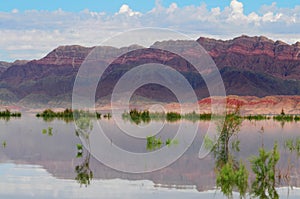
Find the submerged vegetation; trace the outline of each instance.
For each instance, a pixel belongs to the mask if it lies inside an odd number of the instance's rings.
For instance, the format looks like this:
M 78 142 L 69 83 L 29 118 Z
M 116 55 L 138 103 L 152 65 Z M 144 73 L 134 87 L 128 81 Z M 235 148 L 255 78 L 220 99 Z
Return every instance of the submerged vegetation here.
M 164 143 L 159 136 L 159 138 L 157 138 L 154 136 L 148 136 L 147 139 L 147 144 L 146 148 L 149 152 L 150 151 L 156 150 L 160 148 L 165 144 L 167 146 L 176 145 L 178 144 L 178 140 L 174 139 L 172 139 L 168 138 Z
M 227 113 L 222 124 L 218 125 L 219 139 L 215 142 L 206 136 L 204 140 L 205 147 L 212 150 L 214 157 L 215 165 L 214 169 L 216 176 L 215 182 L 217 186 L 225 196 L 232 199 L 234 191 L 238 191 L 241 199 L 247 196 L 270 199 L 279 198 L 276 188 L 277 183 L 283 174 L 279 173 L 278 164 L 280 157 L 277 141 L 270 151 L 266 150 L 263 143 L 256 156 L 249 158 L 248 161 L 239 159 L 237 155 L 240 151 L 240 143 L 238 136 L 243 120 L 256 121 L 273 119 L 274 121 L 287 122 L 295 122 L 300 121 L 300 116 L 296 115 L 288 115 L 283 112 L 279 115 L 272 116 L 264 115 L 253 115 L 241 116 L 238 107 L 235 111 Z M 84 139 L 89 147 L 89 134 L 93 128 L 92 118 L 105 118 L 109 119 L 113 116 L 109 113 L 103 114 L 96 112 L 96 113 L 80 110 L 74 110 L 66 108 L 64 111 L 58 112 L 48 109 L 36 114 L 36 117 L 42 118 L 46 121 L 50 121 L 56 118 L 62 119 L 66 121 L 74 121 L 76 118 L 76 135 Z M 209 113 L 198 113 L 194 112 L 182 114 L 173 111 L 165 113 L 152 113 L 147 110 L 141 110 L 133 109 L 128 112 L 123 113 L 123 119 L 132 121 L 137 124 L 143 123 L 147 123 L 153 120 L 161 120 L 171 122 L 175 122 L 180 120 L 197 121 L 209 121 L 220 116 Z M 94 174 L 90 168 L 90 154 L 88 150 L 84 150 L 83 144 L 76 144 L 77 151 L 76 158 L 81 161 L 75 168 L 76 175 L 75 180 L 81 185 L 89 186 Z M 170 139 L 162 140 L 161 137 L 149 136 L 147 139 L 146 149 L 149 151 L 157 150 L 164 146 L 169 146 L 178 144 L 178 140 Z M 295 153 L 300 158 L 300 138 L 285 140 L 284 147 L 290 154 Z M 0 117 L 8 118 L 11 117 L 21 117 L 21 113 L 6 111 L 0 112 Z M 53 128 L 49 127 L 41 130 L 43 135 L 53 136 Z M 6 141 L 2 141 L 2 148 L 6 147 Z M 288 170 L 286 176 L 290 175 Z M 250 171 L 252 175 L 250 178 Z
M 300 120 L 300 116 L 298 115 L 277 115 L 273 117 L 273 120 L 278 121 L 282 122 L 280 121 L 287 122 L 291 122 L 295 121 L 296 122 Z
M 51 127 L 46 128 L 48 129 L 44 129 L 42 130 L 42 134 L 50 136 L 53 136 L 53 128 Z
M 103 119 L 104 118 L 110 119 L 112 117 L 111 113 L 107 113 L 103 115 Z M 96 112 L 96 116 L 99 120 L 101 117 L 101 113 Z
M 7 144 L 6 141 L 3 141 L 2 144 L 3 148 L 6 148 Z
M 97 112 L 94 113 L 92 112 L 80 110 L 76 110 L 68 109 L 68 108 L 63 111 L 59 112 L 56 112 L 50 109 L 47 109 L 42 112 L 43 113 L 38 113 L 37 112 L 36 117 L 41 118 L 39 117 L 43 118 L 44 121 L 52 121 L 57 118 L 57 119 L 61 119 L 65 121 L 65 122 L 69 122 L 74 121 L 74 118 L 76 118 L 84 114 L 84 115 L 92 118 L 93 117 L 97 117 L 95 118 L 101 119 L 102 114 Z M 109 113 L 103 115 L 104 118 L 111 118 L 111 114 Z
M 178 113 L 174 112 L 161 113 L 157 112 L 151 113 L 147 110 L 141 110 L 133 109 L 128 112 L 124 112 L 122 115 L 122 117 L 124 120 L 128 120 L 133 122 L 137 124 L 140 124 L 141 122 L 145 123 L 149 123 L 151 120 L 158 121 L 163 121 L 174 122 L 180 120 L 182 116 Z
M 147 110 L 141 110 L 133 109 L 128 112 L 124 112 L 122 116 L 124 120 L 130 120 L 137 124 L 140 124 L 141 122 L 148 123 L 153 120 L 154 121 L 161 121 L 174 122 L 178 121 L 182 119 L 191 121 L 206 120 L 210 120 L 213 114 L 207 113 L 198 114 L 195 112 L 185 114 L 181 114 L 176 112 L 166 112 L 168 113 L 160 112 L 150 112 Z
M 277 182 L 278 172 L 277 164 L 280 158 L 277 142 L 274 145 L 273 149 L 270 151 L 266 151 L 263 146 L 259 149 L 259 154 L 250 158 L 249 160 L 250 168 L 255 177 L 255 180 L 249 177 L 249 172 L 246 166 L 247 164 L 241 160 L 237 160 L 235 155 L 240 151 L 239 147 L 240 141 L 239 143 L 238 135 L 243 118 L 239 115 L 239 111 L 237 107 L 236 111 L 227 114 L 223 126 L 222 124 L 218 125 L 218 130 L 220 134 L 218 141 L 215 143 L 206 136 L 204 140 L 205 146 L 213 152 L 215 161 L 216 185 L 226 197 L 233 198 L 233 191 L 238 191 L 240 195 L 240 198 L 244 198 L 248 195 L 255 198 L 274 199 L 278 198 L 278 194 L 275 187 Z M 298 146 L 298 141 L 294 142 L 289 140 L 285 144 L 289 150 L 295 150 Z M 250 181 L 251 186 L 248 185 Z M 299 140 L 299 146 L 300 144 L 300 138 Z
M 210 113 L 197 113 L 194 111 L 190 113 L 182 114 L 173 111 L 165 113 L 163 112 L 150 112 L 147 110 L 141 110 L 133 109 L 128 112 L 124 112 L 121 117 L 125 120 L 131 121 L 137 124 L 144 123 L 148 123 L 153 120 L 154 121 L 160 121 L 175 122 L 181 120 L 185 120 L 194 122 L 201 121 L 208 121 L 221 118 L 224 116 L 218 115 L 214 115 Z M 275 116 L 258 114 L 256 115 L 247 115 L 243 116 L 239 115 L 234 116 L 237 117 L 241 120 L 258 121 L 268 120 L 272 119 L 275 121 L 286 122 L 290 122 L 294 121 L 295 122 L 300 121 L 300 115 L 273 115 Z M 228 114 L 227 117 L 229 117 Z
M 178 113 L 174 112 L 168 112 L 166 115 L 166 120 L 170 122 L 174 122 L 179 120 L 183 117 Z
M 152 121 L 160 121 L 175 122 L 181 120 L 185 120 L 194 122 L 201 121 L 208 121 L 222 117 L 224 116 L 219 115 L 214 115 L 211 113 L 197 113 L 194 111 L 190 113 L 181 114 L 173 111 L 165 113 L 163 112 L 151 112 L 147 110 L 141 110 L 133 109 L 128 112 L 124 112 L 122 115 L 122 119 L 131 121 L 137 124 L 144 123 L 148 123 Z M 92 117 L 99 119 L 103 118 L 108 119 L 112 117 L 111 113 L 107 113 L 103 114 L 98 112 L 92 112 L 80 110 L 73 110 L 70 108 L 66 108 L 65 110 L 56 112 L 51 109 L 46 109 L 42 112 L 36 114 L 36 117 L 41 118 L 45 121 L 50 122 L 56 119 L 60 119 L 66 122 L 71 122 L 79 115 L 85 114 L 85 116 Z M 257 121 L 273 119 L 274 121 L 285 122 L 296 122 L 300 121 L 300 115 L 291 115 L 285 114 L 283 110 L 282 110 L 281 114 L 277 115 L 261 115 L 263 114 L 239 116 L 242 120 Z M 8 120 L 12 117 L 21 117 L 22 114 L 19 112 L 12 112 L 7 109 L 0 112 L 0 118 Z
M 245 196 L 247 192 L 248 186 L 248 178 L 249 174 L 247 169 L 245 165 L 241 162 L 239 163 L 238 168 L 232 161 L 228 161 L 226 164 L 221 167 L 217 174 L 216 181 L 217 188 L 218 187 L 220 187 L 222 193 L 229 198 L 233 197 L 232 196 L 233 191 L 236 189 L 239 191 L 241 198 Z
M 212 114 L 211 113 L 207 113 L 197 114 L 194 110 L 192 113 L 188 113 L 184 115 L 183 114 L 183 119 L 190 120 L 190 121 L 205 120 L 203 121 L 209 120 L 207 121 L 211 120 L 212 116 Z
M 11 111 L 7 109 L 3 111 L 0 111 L 0 118 L 7 120 L 11 119 L 9 118 L 12 117 L 17 118 L 21 117 L 21 113 L 19 112 L 11 112 Z
M 76 158 L 81 158 L 83 154 L 83 146 L 84 145 L 80 144 L 75 145 L 77 146 L 77 153 Z
M 285 140 L 284 144 L 284 148 L 286 149 L 291 153 L 295 152 L 297 155 L 297 157 L 300 157 L 300 137 L 296 138 L 298 139 L 289 139 Z
M 255 115 L 241 116 L 238 108 L 234 111 L 226 114 L 224 124 L 218 125 L 219 139 L 215 142 L 207 137 L 204 138 L 205 147 L 212 150 L 214 157 L 215 165 L 214 170 L 216 175 L 215 182 L 217 187 L 223 194 L 229 198 L 233 198 L 233 192 L 236 191 L 240 193 L 240 198 L 253 197 L 271 199 L 279 197 L 276 190 L 281 174 L 279 173 L 278 164 L 280 157 L 277 141 L 274 145 L 272 150 L 265 149 L 262 139 L 262 145 L 257 154 L 249 159 L 243 160 L 237 155 L 240 151 L 239 131 L 243 120 L 268 120 L 272 118 L 271 116 L 261 115 Z M 37 113 L 36 117 L 46 118 L 51 119 L 56 118 L 69 119 L 70 122 L 76 119 L 77 130 L 76 135 L 84 139 L 87 146 L 89 146 L 89 134 L 93 128 L 92 118 L 96 115 L 87 111 L 81 111 L 66 109 L 61 112 L 55 112 L 50 109 L 47 109 L 41 113 Z M 152 120 L 165 120 L 171 122 L 180 120 L 199 121 L 197 120 L 210 121 L 212 118 L 212 114 L 208 113 L 199 114 L 195 112 L 189 113 L 182 115 L 176 112 L 160 113 L 152 113 L 147 110 L 141 111 L 134 109 L 127 113 L 122 114 L 124 119 L 130 119 L 137 124 L 144 122 L 149 122 Z M 90 167 L 90 154 L 88 150 L 85 150 L 82 144 L 76 144 L 77 153 L 76 157 L 79 162 L 74 169 L 76 175 L 75 180 L 81 185 L 88 186 L 93 178 L 93 172 Z M 150 151 L 157 150 L 164 146 L 169 146 L 178 144 L 178 140 L 172 139 L 161 140 L 161 137 L 149 136 L 147 140 L 146 150 Z M 284 143 L 284 147 L 289 153 L 300 157 L 300 137 L 296 139 L 287 139 Z M 283 114 L 272 117 L 276 121 L 300 121 L 300 116 Z M 49 127 L 42 130 L 43 135 L 53 136 L 53 128 Z M 113 116 L 109 113 L 102 115 L 98 112 L 96 118 L 110 118 Z M 1 145 L 6 148 L 6 143 L 4 140 Z M 264 133 L 263 126 L 261 132 Z
M 232 198 L 233 190 L 238 190 L 241 198 L 245 196 L 247 192 L 248 186 L 248 177 L 249 173 L 243 161 L 237 161 L 232 152 L 239 152 L 239 145 L 238 134 L 242 122 L 242 118 L 239 114 L 239 109 L 237 108 L 234 112 L 226 114 L 224 124 L 218 124 L 219 138 L 216 143 L 212 148 L 214 156 L 215 162 L 216 184 L 223 194 L 229 198 Z M 209 138 L 206 137 L 206 146 L 212 147 L 213 141 L 209 141 Z
M 282 114 L 274 116 L 273 119 L 273 120 L 283 122 L 290 122 L 294 121 L 296 122 L 300 120 L 300 116 L 298 115 L 291 115 L 285 114 L 284 110 L 282 108 L 281 113 Z
M 77 151 L 76 158 L 83 161 L 81 163 L 75 166 L 75 171 L 76 175 L 75 180 L 80 184 L 80 188 L 83 185 L 88 186 L 93 178 L 93 172 L 90 167 L 90 157 L 91 155 L 89 151 L 90 149 L 90 143 L 89 139 L 91 138 L 89 136 L 90 130 L 94 129 L 89 116 L 87 115 L 82 115 L 82 113 L 76 121 L 76 124 L 78 129 L 75 131 L 75 135 L 79 137 L 85 141 L 89 150 L 84 150 L 83 144 L 76 144 Z
M 252 115 L 244 116 L 244 119 L 247 119 L 251 121 L 252 120 L 260 121 L 261 120 L 268 120 L 272 118 L 269 116 L 259 114 L 257 115 Z
M 129 114 L 127 114 L 123 113 L 123 118 L 127 119 L 131 119 L 134 123 L 139 124 L 142 122 L 148 123 L 149 121 L 150 123 L 150 115 L 149 111 L 139 111 L 136 109 L 132 109 L 134 110 L 130 110 Z
M 80 185 L 80 186 L 84 185 L 86 187 L 88 186 L 93 178 L 93 172 L 90 168 L 90 154 L 88 151 L 87 154 L 85 157 L 81 157 L 83 156 L 82 151 L 79 156 L 77 153 L 77 158 L 83 158 L 83 161 L 75 167 L 76 176 L 75 179 Z M 77 146 L 78 148 L 78 145 Z
M 162 138 L 157 138 L 154 136 L 151 136 L 147 137 L 147 150 L 151 151 L 154 150 L 161 148 L 161 147 L 163 143 L 161 139 Z
M 255 156 L 250 159 L 251 164 L 251 168 L 256 177 L 251 186 L 251 195 L 255 197 L 263 198 L 268 199 L 275 199 L 279 198 L 279 196 L 275 188 L 276 184 L 276 166 L 280 158 L 280 156 L 279 152 L 277 148 L 277 143 L 275 143 L 272 151 L 267 152 L 264 148 L 259 149 L 259 155 Z

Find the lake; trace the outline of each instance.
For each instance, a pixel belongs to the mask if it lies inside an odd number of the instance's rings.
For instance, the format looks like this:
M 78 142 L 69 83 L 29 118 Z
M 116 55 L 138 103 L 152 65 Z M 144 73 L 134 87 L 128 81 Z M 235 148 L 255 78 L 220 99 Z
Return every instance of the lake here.
M 25 114 L 20 119 L 0 120 L 1 131 L 0 136 L 1 145 L 0 150 L 0 198 L 175 198 L 226 198 L 216 187 L 215 163 L 213 153 L 202 159 L 197 158 L 209 122 L 205 121 L 194 122 L 188 121 L 181 121 L 190 126 L 199 125 L 197 135 L 194 141 L 187 151 L 176 161 L 167 167 L 157 171 L 141 174 L 132 174 L 118 171 L 110 168 L 99 162 L 86 150 L 81 151 L 78 147 L 82 141 L 76 136 L 74 122 L 65 122 L 61 120 L 55 120 L 47 122 L 30 114 Z M 300 198 L 300 162 L 295 152 L 291 152 L 284 147 L 287 140 L 300 138 L 300 122 L 288 122 L 284 123 L 272 120 L 254 121 L 244 120 L 237 138 L 240 142 L 239 152 L 233 152 L 236 159 L 244 161 L 248 169 L 250 169 L 249 157 L 258 155 L 258 149 L 263 146 L 267 150 L 271 150 L 277 140 L 280 153 L 280 159 L 277 166 L 282 175 L 282 180 L 275 185 L 280 198 Z M 124 134 L 116 125 L 113 119 L 102 119 L 93 122 L 94 127 L 99 122 L 113 143 L 123 149 L 136 152 L 147 152 L 147 140 L 139 139 L 132 143 L 132 137 Z M 165 124 L 158 136 L 163 140 L 174 137 L 179 122 Z M 135 128 L 135 124 L 125 121 L 124 125 Z M 239 194 L 234 191 L 233 198 L 239 198 Z M 154 121 L 152 125 L 161 125 L 159 121 Z M 255 179 L 254 175 L 250 172 L 250 179 Z M 79 175 L 81 171 L 90 176 Z M 52 128 L 50 133 L 48 127 Z M 289 176 L 285 177 L 287 172 Z M 169 146 L 176 147 L 176 145 Z

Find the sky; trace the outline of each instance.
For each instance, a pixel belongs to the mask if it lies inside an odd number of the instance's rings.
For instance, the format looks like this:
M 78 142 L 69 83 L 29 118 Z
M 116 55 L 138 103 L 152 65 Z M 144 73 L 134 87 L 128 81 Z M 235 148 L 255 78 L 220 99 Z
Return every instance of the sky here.
M 112 35 L 132 29 L 147 27 L 169 28 L 186 34 L 195 39 L 201 36 L 211 37 L 218 39 L 230 39 L 245 34 L 250 36 L 263 35 L 275 40 L 281 40 L 287 43 L 294 43 L 300 40 L 300 2 L 296 0 L 261 0 L 257 1 L 249 0 L 208 0 L 204 1 L 196 0 L 117 0 L 110 1 L 106 0 L 66 0 L 62 1 L 54 0 L 0 0 L 0 60 L 5 61 L 40 59 L 53 49 L 61 45 L 73 45 L 94 46 L 98 45 L 104 40 Z

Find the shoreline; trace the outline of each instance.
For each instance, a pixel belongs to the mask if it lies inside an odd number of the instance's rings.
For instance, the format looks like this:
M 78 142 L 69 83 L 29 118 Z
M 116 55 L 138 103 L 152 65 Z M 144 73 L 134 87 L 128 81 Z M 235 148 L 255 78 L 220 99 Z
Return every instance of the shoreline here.
M 238 106 L 240 107 L 240 114 L 245 116 L 248 115 L 276 115 L 280 114 L 283 109 L 286 114 L 295 115 L 300 114 L 300 96 L 284 96 L 280 95 L 276 96 L 267 96 L 262 98 L 254 96 L 240 96 L 230 95 L 226 97 L 227 102 L 226 105 L 226 110 L 230 111 L 234 109 Z M 182 108 L 179 103 L 173 102 L 168 103 L 164 102 L 148 101 L 135 101 L 130 103 L 130 109 L 146 110 L 161 112 L 167 112 L 190 113 L 194 111 L 200 114 L 207 113 L 211 113 L 211 103 L 212 99 L 218 101 L 221 97 L 212 97 L 210 98 L 205 98 L 198 101 L 198 103 L 187 103 L 182 105 Z M 73 104 L 65 102 L 63 106 L 61 105 L 53 105 L 52 103 L 48 104 L 26 105 L 16 103 L 14 104 L 0 105 L 0 110 L 8 109 L 14 111 L 33 113 L 41 112 L 46 109 L 50 108 L 55 111 L 62 111 L 67 108 L 71 108 Z M 106 112 L 111 112 L 112 110 L 111 104 L 106 101 L 105 103 L 101 103 L 101 100 L 96 103 L 95 111 Z M 128 110 L 128 107 L 122 107 L 120 102 L 120 104 L 115 104 L 113 108 L 117 110 Z M 197 105 L 199 110 L 197 112 Z

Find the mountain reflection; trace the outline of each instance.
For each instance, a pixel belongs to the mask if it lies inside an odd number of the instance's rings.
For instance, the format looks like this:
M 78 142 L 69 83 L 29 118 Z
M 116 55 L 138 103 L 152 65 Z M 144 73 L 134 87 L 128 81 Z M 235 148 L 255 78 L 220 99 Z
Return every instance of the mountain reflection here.
M 79 186 L 83 185 L 87 186 L 91 184 L 90 183 L 93 177 L 93 173 L 91 169 L 90 168 L 90 153 L 88 152 L 86 152 L 86 154 L 84 158 L 83 159 L 82 163 L 78 164 L 80 165 L 75 166 L 75 171 L 77 175 L 76 174 L 75 180 L 81 185 Z
M 196 186 L 198 191 L 211 190 L 219 183 L 220 190 L 222 185 L 224 174 L 234 171 L 236 179 L 239 179 L 239 184 L 234 184 L 232 191 L 239 191 L 243 196 L 245 185 L 243 180 L 246 175 L 246 168 L 249 175 L 249 179 L 246 193 L 250 193 L 252 189 L 252 183 L 256 178 L 256 174 L 252 172 L 250 157 L 261 158 L 258 148 L 264 148 L 267 155 L 272 154 L 274 143 L 278 141 L 278 147 L 277 149 L 280 153 L 280 158 L 275 168 L 276 187 L 281 187 L 285 186 L 296 187 L 300 187 L 300 180 L 297 174 L 300 170 L 300 166 L 297 157 L 297 142 L 299 123 L 292 122 L 286 124 L 282 130 L 278 122 L 270 120 L 266 121 L 244 121 L 238 125 L 239 129 L 239 133 L 231 136 L 227 135 L 220 139 L 216 148 L 218 150 L 202 160 L 197 158 L 200 146 L 209 123 L 206 121 L 199 121 L 199 131 L 195 141 L 182 157 L 181 157 L 173 164 L 161 170 L 155 172 L 143 174 L 129 174 L 116 171 L 105 166 L 97 161 L 85 149 L 81 157 L 76 158 L 78 150 L 75 146 L 82 141 L 74 134 L 75 130 L 74 123 L 66 123 L 59 120 L 55 120 L 51 122 L 45 122 L 32 117 L 22 117 L 22 119 L 6 121 L 0 120 L 2 133 L 0 135 L 0 140 L 7 143 L 6 148 L 0 149 L 0 160 L 2 163 L 7 162 L 20 162 L 33 165 L 41 165 L 50 173 L 55 177 L 59 179 L 74 179 L 80 184 L 86 186 L 93 183 L 92 179 L 105 179 L 150 180 L 159 185 L 169 186 Z M 119 138 L 120 132 L 112 120 L 100 120 L 101 126 L 115 142 L 119 142 L 125 146 L 129 144 L 126 137 Z M 178 128 L 179 123 L 167 123 L 161 135 L 168 134 L 162 140 L 167 140 L 172 132 Z M 47 129 L 50 125 L 56 132 L 51 136 L 46 136 L 41 133 L 42 129 Z M 146 141 L 140 145 L 134 146 L 128 146 L 137 151 L 145 151 Z M 82 123 L 87 129 L 98 124 L 94 121 L 88 121 L 82 120 Z M 292 153 L 288 148 L 287 140 L 293 140 Z M 271 155 L 264 162 L 268 165 Z M 259 133 L 262 126 L 264 127 L 264 133 Z M 196 123 L 190 122 L 189 125 L 196 125 Z M 239 173 L 238 177 L 235 173 Z M 229 192 L 232 188 L 228 188 Z

